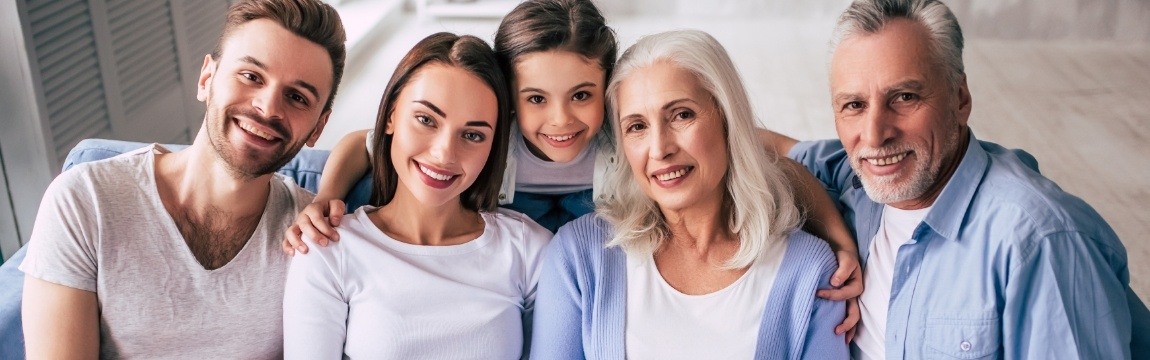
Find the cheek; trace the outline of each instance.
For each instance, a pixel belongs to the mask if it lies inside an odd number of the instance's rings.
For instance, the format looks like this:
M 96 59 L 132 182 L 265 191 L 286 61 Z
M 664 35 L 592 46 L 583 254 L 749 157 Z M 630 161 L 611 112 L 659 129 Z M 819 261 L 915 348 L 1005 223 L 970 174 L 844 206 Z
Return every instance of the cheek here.
M 590 103 L 579 109 L 577 113 L 580 121 L 587 126 L 591 134 L 594 134 L 601 130 L 604 120 L 605 111 L 604 106 L 601 101 Z
M 518 104 L 516 115 L 516 120 L 522 133 L 534 133 L 546 122 L 544 108 L 540 105 L 528 103 L 524 100 Z
M 644 170 L 647 152 L 645 151 L 645 147 L 640 140 L 629 139 L 623 141 L 623 145 L 624 155 L 634 174 L 637 178 L 645 178 L 645 170 Z

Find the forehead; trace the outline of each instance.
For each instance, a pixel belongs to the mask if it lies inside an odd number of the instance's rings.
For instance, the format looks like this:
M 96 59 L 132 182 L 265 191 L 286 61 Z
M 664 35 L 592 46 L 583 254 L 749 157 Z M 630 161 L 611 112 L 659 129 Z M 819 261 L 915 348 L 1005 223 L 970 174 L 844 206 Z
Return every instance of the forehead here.
M 303 81 L 316 86 L 321 96 L 329 95 L 333 81 L 333 66 L 330 56 L 322 46 L 295 34 L 270 19 L 256 19 L 240 25 L 233 29 L 223 43 L 220 62 L 233 65 L 246 57 L 250 57 L 265 65 L 266 76 L 274 77 L 287 82 Z
M 639 113 L 645 110 L 660 110 L 663 105 L 671 101 L 686 98 L 702 104 L 711 97 L 697 77 L 689 71 L 668 61 L 658 61 L 650 65 L 636 69 L 619 83 L 619 88 L 616 96 L 621 115 L 625 116 L 634 113 Z
M 514 65 L 515 76 L 518 87 L 536 87 L 549 85 L 570 86 L 585 82 L 590 82 L 601 85 L 604 80 L 605 71 L 594 61 L 574 52 L 562 50 L 551 50 L 531 53 L 520 56 Z
M 399 94 L 398 100 L 401 106 L 408 106 L 412 101 L 423 100 L 431 102 L 444 111 L 449 119 L 474 120 L 479 120 L 495 124 L 498 110 L 497 99 L 493 89 L 486 82 L 476 75 L 459 67 L 446 65 L 438 63 L 430 63 L 422 66 L 413 74 Z
M 897 19 L 889 22 L 876 33 L 853 36 L 839 43 L 832 56 L 830 72 L 832 88 L 855 88 L 878 87 L 912 79 L 927 80 L 934 75 L 931 70 L 932 62 L 927 31 L 924 26 L 905 19 Z

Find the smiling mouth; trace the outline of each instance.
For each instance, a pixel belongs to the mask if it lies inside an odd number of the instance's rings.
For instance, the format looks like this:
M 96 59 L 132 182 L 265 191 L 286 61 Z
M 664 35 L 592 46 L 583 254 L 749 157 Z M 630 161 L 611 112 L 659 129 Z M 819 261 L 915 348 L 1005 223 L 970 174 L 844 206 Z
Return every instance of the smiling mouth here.
M 911 153 L 907 152 L 897 154 L 885 157 L 877 158 L 866 158 L 865 160 L 872 165 L 877 166 L 883 166 L 892 165 L 898 163 L 907 157 Z
M 431 178 L 438 181 L 447 181 L 453 178 L 455 175 L 442 174 L 431 169 L 422 164 L 417 162 L 417 164 L 421 172 Z
M 657 180 L 664 181 L 668 181 L 676 179 L 686 175 L 690 170 L 690 168 L 684 168 L 679 170 L 667 173 L 655 175 L 654 176 Z
M 246 132 L 250 134 L 268 141 L 276 141 L 277 137 L 258 128 L 248 123 L 236 120 L 240 128 Z
M 574 139 L 584 131 L 579 131 L 573 133 L 560 135 L 542 134 L 543 136 L 552 142 L 562 144 L 570 141 Z

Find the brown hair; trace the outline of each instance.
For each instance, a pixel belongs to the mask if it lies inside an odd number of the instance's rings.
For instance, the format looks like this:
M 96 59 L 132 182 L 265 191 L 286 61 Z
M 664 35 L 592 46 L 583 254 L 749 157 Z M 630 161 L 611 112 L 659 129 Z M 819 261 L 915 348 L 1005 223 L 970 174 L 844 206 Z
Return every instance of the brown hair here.
M 509 142 L 511 98 L 506 78 L 498 65 L 494 52 L 486 42 L 474 36 L 460 36 L 443 31 L 426 37 L 414 46 L 399 63 L 386 87 L 380 103 L 372 142 L 373 192 L 370 203 L 377 206 L 389 203 L 394 197 L 398 183 L 398 175 L 391 160 L 391 144 L 393 135 L 386 134 L 387 123 L 395 108 L 395 103 L 400 93 L 410 80 L 424 65 L 435 63 L 461 68 L 482 79 L 496 95 L 498 112 L 491 152 L 482 170 L 474 183 L 461 194 L 461 201 L 464 208 L 474 211 L 493 211 L 498 205 L 498 198 L 503 178 Z
M 494 42 L 494 49 L 509 80 L 514 80 L 514 64 L 522 56 L 530 53 L 554 50 L 571 51 L 596 62 L 605 72 L 604 82 L 610 78 L 616 58 L 617 44 L 614 31 L 606 25 L 604 18 L 596 6 L 589 0 L 529 0 L 521 3 L 503 18 L 498 28 Z
M 325 48 L 329 55 L 333 68 L 333 77 L 332 88 L 324 107 L 324 111 L 330 110 L 343 74 L 346 55 L 346 34 L 339 16 L 335 9 L 329 5 L 317 0 L 246 0 L 235 3 L 228 11 L 224 29 L 211 54 L 212 60 L 219 60 L 224 42 L 236 28 L 248 22 L 259 19 L 272 20 L 293 33 Z

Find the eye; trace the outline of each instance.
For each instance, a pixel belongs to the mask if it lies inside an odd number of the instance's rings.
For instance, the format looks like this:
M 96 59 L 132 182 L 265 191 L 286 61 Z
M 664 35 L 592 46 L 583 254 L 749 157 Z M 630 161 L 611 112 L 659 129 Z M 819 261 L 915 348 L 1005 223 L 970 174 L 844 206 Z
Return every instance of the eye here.
M 695 111 L 685 109 L 674 113 L 673 120 L 688 120 L 696 117 Z
M 485 134 L 478 132 L 465 132 L 462 137 L 467 140 L 472 142 L 479 143 L 483 142 L 486 138 Z
M 540 104 L 544 102 L 545 98 L 539 95 L 531 95 L 526 99 L 528 103 L 535 104 Z
M 259 83 L 261 81 L 260 80 L 259 76 L 253 73 L 249 72 L 242 72 L 238 74 L 245 80 L 249 82 Z
M 427 126 L 434 127 L 435 123 L 433 119 L 426 115 L 420 114 L 415 115 L 415 120 L 421 124 Z
M 298 103 L 304 106 L 308 105 L 308 99 L 304 96 L 298 93 L 292 93 L 288 95 L 288 96 L 291 101 Z
M 861 110 L 864 106 L 862 102 L 858 101 L 850 101 L 852 102 L 848 102 L 843 105 L 843 110 L 854 111 Z
M 633 133 L 645 130 L 647 127 L 645 123 L 639 121 L 635 121 L 630 123 L 625 127 L 624 132 L 627 133 Z
M 913 101 L 918 99 L 918 95 L 913 93 L 900 93 L 895 96 L 895 102 L 908 102 Z
M 586 91 L 581 91 L 576 93 L 572 96 L 572 100 L 577 101 L 585 101 L 590 99 L 591 97 L 591 93 Z

